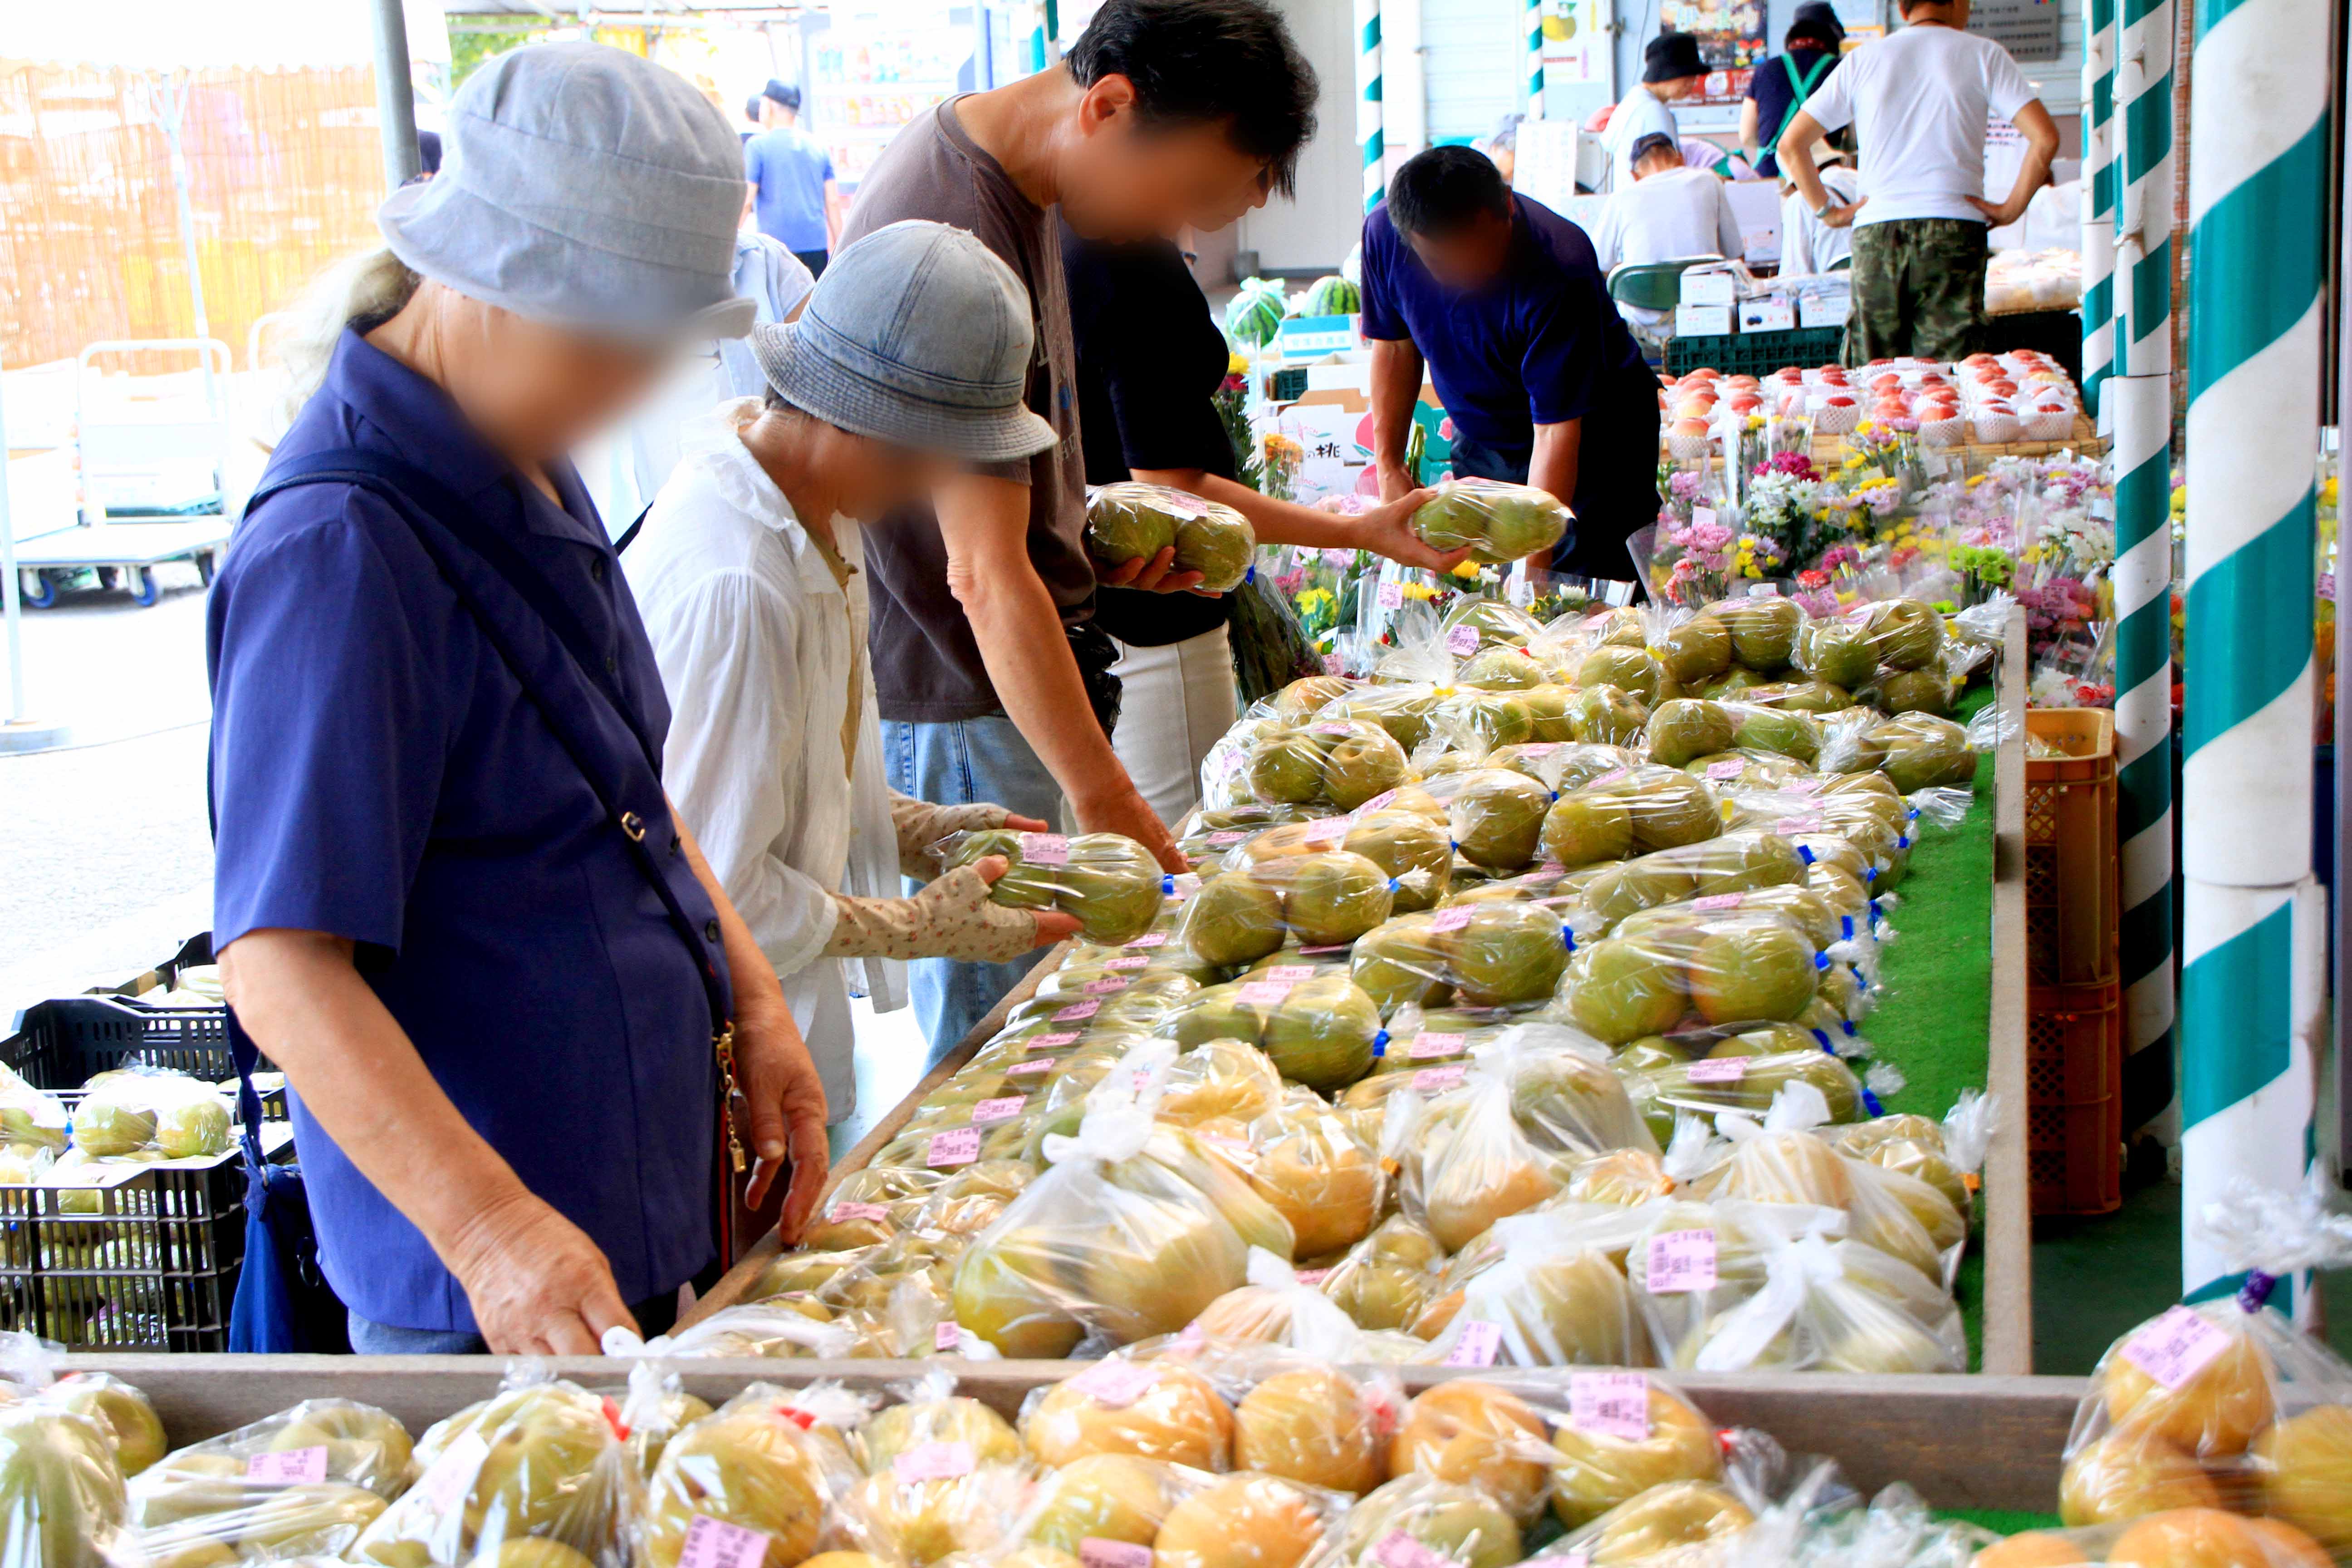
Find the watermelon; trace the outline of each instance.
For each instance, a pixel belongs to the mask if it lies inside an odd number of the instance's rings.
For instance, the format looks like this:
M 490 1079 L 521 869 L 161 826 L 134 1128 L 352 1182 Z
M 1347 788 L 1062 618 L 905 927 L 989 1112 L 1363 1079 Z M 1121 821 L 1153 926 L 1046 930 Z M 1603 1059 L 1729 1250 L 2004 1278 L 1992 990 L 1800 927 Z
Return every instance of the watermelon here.
M 1318 279 L 1307 290 L 1304 314 L 1311 316 L 1355 315 L 1361 310 L 1360 294 L 1357 286 L 1339 275 L 1328 275 Z
M 1243 280 L 1239 291 L 1228 304 L 1225 315 L 1225 331 L 1235 341 L 1262 347 L 1273 340 L 1286 313 L 1287 301 L 1280 282 L 1255 277 Z

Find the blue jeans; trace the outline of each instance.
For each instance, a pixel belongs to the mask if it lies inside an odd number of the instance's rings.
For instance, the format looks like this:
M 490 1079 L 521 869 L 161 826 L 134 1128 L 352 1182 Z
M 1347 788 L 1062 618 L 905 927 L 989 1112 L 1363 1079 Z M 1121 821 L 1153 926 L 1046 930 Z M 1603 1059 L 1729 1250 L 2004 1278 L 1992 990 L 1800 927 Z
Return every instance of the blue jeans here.
M 475 1355 L 487 1353 L 487 1343 L 480 1334 L 463 1331 L 420 1330 L 381 1324 L 347 1310 L 348 1333 L 353 1355 Z M 632 1310 L 645 1338 L 650 1339 L 675 1327 L 677 1312 L 677 1291 L 672 1291 L 637 1304 Z
M 889 785 L 905 795 L 940 805 L 995 803 L 1016 814 L 1053 823 L 1061 816 L 1062 797 L 1058 784 L 1009 718 L 997 715 L 957 722 L 883 721 L 881 728 Z M 910 963 L 909 997 L 929 1042 L 933 1063 L 953 1048 L 1034 965 L 1034 954 L 1006 964 L 926 958 Z

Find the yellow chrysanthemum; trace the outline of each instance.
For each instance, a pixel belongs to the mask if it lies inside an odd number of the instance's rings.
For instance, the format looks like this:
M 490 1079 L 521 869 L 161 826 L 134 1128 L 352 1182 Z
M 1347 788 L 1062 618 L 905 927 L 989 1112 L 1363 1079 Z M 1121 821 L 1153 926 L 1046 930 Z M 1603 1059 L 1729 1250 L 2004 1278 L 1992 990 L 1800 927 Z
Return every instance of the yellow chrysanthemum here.
M 1228 374 L 1244 374 L 1248 368 L 1248 362 L 1245 356 L 1238 352 L 1230 353 L 1226 369 Z

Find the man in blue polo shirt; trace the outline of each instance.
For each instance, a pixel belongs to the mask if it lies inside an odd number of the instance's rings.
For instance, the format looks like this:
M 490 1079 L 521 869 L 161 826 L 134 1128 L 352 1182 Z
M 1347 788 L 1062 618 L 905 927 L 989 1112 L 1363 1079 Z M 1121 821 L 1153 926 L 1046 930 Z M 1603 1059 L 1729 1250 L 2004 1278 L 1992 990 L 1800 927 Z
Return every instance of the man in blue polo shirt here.
M 793 252 L 815 277 L 823 275 L 838 226 L 838 194 L 834 166 L 824 146 L 797 124 L 803 97 L 799 88 L 771 79 L 757 100 L 764 129 L 744 142 L 744 160 L 757 227 Z
M 1398 170 L 1384 204 L 1367 216 L 1362 232 L 1362 333 L 1372 344 L 1371 395 L 1376 462 L 1383 498 L 1393 499 L 1415 487 L 1403 461 L 1424 365 L 1454 427 L 1451 466 L 1454 474 L 1533 484 L 1570 502 L 1577 525 L 1540 568 L 1621 581 L 1634 575 L 1624 540 L 1656 519 L 1657 384 L 1609 298 L 1591 242 L 1579 226 L 1507 187 L 1490 160 L 1465 146 L 1423 152 Z

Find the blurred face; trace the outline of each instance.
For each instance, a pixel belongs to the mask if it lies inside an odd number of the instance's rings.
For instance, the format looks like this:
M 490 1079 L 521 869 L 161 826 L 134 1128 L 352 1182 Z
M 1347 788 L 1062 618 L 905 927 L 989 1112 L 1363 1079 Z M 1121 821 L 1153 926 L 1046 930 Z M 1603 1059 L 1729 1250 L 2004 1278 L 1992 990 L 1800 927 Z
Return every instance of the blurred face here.
M 1146 126 L 1138 115 L 1132 85 L 1122 76 L 1111 75 L 1090 86 L 1077 108 L 1076 132 L 1060 175 L 1061 211 L 1075 230 L 1085 237 L 1129 242 L 1171 233 L 1178 226 L 1225 212 L 1234 216 L 1264 203 L 1263 163 L 1234 146 L 1223 122 Z
M 1511 219 L 1500 214 L 1479 212 L 1461 228 L 1440 236 L 1406 235 L 1407 243 L 1438 284 L 1454 289 L 1473 290 L 1490 283 L 1503 272 L 1507 261 L 1512 232 Z
M 1273 174 L 1270 168 L 1261 167 L 1248 179 L 1207 210 L 1193 216 L 1189 226 L 1203 232 L 1216 232 L 1227 226 L 1250 212 L 1263 207 L 1270 197 L 1273 188 Z
M 868 524 L 929 494 L 934 488 L 961 470 L 954 461 L 847 431 L 812 417 L 790 420 L 792 433 L 805 443 L 808 471 L 835 496 L 843 513 Z
M 677 357 L 671 349 L 600 338 L 534 321 L 437 289 L 428 342 L 441 382 L 467 418 L 494 447 L 519 464 L 546 464 L 561 458 L 618 420 L 655 387 Z

